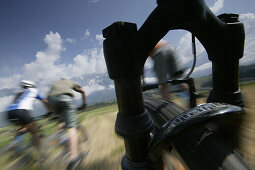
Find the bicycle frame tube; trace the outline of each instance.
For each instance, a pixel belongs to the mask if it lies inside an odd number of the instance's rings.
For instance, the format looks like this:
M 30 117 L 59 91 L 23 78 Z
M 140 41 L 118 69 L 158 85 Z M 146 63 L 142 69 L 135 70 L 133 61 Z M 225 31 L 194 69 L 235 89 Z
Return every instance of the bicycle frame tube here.
M 192 32 L 205 48 L 212 63 L 213 69 L 213 88 L 208 99 L 209 102 L 223 102 L 243 106 L 241 95 L 238 83 L 238 75 L 239 59 L 243 56 L 244 40 L 244 28 L 242 23 L 238 22 L 236 15 L 224 14 L 220 19 L 214 15 L 206 5 L 203 0 L 157 0 L 158 5 L 150 15 L 140 29 L 137 30 L 136 24 L 121 22 L 114 23 L 103 30 L 104 42 L 104 53 L 109 76 L 114 81 L 119 110 L 117 117 L 115 128 L 116 132 L 124 138 L 126 150 L 126 158 L 122 159 L 122 169 L 147 169 L 147 161 L 148 146 L 150 139 L 149 133 L 152 129 L 152 123 L 148 114 L 144 108 L 140 77 L 142 73 L 143 67 L 149 53 L 160 39 L 170 30 L 179 29 L 183 29 Z

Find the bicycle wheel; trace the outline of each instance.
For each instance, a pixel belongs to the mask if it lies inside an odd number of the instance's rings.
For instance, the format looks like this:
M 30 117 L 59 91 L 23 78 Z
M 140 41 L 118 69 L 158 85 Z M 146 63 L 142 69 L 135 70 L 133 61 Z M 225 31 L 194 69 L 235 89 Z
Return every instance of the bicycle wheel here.
M 176 150 L 180 157 L 182 162 L 187 169 L 196 170 L 213 170 L 217 169 L 236 170 L 246 170 L 250 169 L 245 162 L 243 158 L 234 147 L 230 146 L 220 139 L 219 139 L 217 135 L 211 132 L 208 128 L 204 127 L 200 127 L 184 134 L 176 138 L 172 143 L 172 147 Z M 155 129 L 159 129 L 165 123 L 184 111 L 184 109 L 173 103 L 163 99 L 153 98 L 149 98 L 144 100 L 145 107 L 149 112 L 152 118 Z
M 15 142 L 13 141 L 11 142 L 0 151 L 1 159 L 5 162 L 1 162 L 2 166 L 0 167 L 3 169 L 26 169 L 31 166 L 36 161 L 34 157 L 32 144 L 28 141 L 22 140 L 21 141 Z
M 46 159 L 44 164 L 44 168 L 51 169 L 65 169 L 67 166 L 69 162 L 69 158 L 70 154 L 68 148 L 68 137 L 67 133 L 64 131 L 52 135 L 45 139 L 43 145 L 46 157 Z M 85 158 L 89 153 L 90 149 L 90 147 L 87 133 L 84 127 L 80 125 L 77 126 L 78 144 L 78 152 L 81 152 Z
M 59 132 L 55 134 L 51 135 L 44 140 L 42 145 L 45 158 L 44 162 L 41 168 L 44 169 L 65 169 L 69 161 L 68 156 L 69 158 L 68 143 L 68 139 L 67 134 L 63 131 L 64 132 Z
M 90 152 L 90 148 L 91 150 L 89 139 L 88 134 L 84 126 L 80 125 L 77 126 L 78 142 L 78 150 L 83 153 L 84 158 L 88 156 Z

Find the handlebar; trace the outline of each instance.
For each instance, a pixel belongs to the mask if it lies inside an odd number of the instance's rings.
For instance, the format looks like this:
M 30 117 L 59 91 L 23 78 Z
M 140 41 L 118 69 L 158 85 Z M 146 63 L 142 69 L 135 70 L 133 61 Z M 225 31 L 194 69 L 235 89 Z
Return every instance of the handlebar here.
M 147 84 L 142 86 L 142 90 L 145 91 L 153 89 L 158 88 L 159 85 L 163 84 L 167 84 L 169 83 L 173 85 L 184 83 L 188 84 L 189 86 L 191 82 L 190 83 L 190 79 L 191 79 L 193 78 L 188 78 L 186 79 L 177 79 L 169 80 L 163 83 L 161 83 Z
M 192 108 L 196 106 L 197 104 L 196 100 L 199 95 L 196 92 L 195 86 L 194 83 L 194 79 L 189 77 L 187 78 L 181 79 L 177 79 L 169 80 L 166 82 L 162 83 L 158 83 L 150 84 L 142 86 L 142 90 L 145 91 L 153 89 L 158 88 L 158 86 L 162 84 L 166 84 L 170 83 L 170 84 L 174 85 L 178 84 L 183 83 L 187 84 L 189 88 L 189 104 L 190 108 Z

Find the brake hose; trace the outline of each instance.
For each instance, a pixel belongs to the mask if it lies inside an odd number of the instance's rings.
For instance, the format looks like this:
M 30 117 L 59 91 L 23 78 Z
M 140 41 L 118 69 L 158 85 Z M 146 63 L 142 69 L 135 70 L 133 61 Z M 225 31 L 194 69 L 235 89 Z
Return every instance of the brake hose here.
M 196 63 L 196 50 L 195 37 L 193 33 L 192 34 L 192 51 L 194 59 L 193 60 L 193 64 L 189 72 L 185 77 L 186 78 L 187 78 L 191 75 L 194 70 Z

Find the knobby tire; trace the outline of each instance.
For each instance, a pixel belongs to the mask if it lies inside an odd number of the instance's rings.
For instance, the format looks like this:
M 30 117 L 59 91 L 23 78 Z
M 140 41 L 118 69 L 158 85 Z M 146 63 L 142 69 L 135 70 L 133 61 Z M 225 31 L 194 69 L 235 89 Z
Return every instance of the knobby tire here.
M 234 147 L 230 146 L 223 141 L 214 134 L 210 134 L 209 130 L 205 127 L 201 127 L 186 133 L 178 137 L 172 142 L 172 146 L 177 152 L 185 166 L 186 167 L 191 170 L 214 170 L 218 169 L 223 170 L 248 170 L 250 169 L 245 162 L 244 159 Z M 154 128 L 158 129 L 168 121 L 172 119 L 179 114 L 186 110 L 172 102 L 163 99 L 157 98 L 149 98 L 144 100 L 145 107 L 148 111 L 150 115 L 153 120 Z M 204 136 L 203 140 L 200 139 Z

